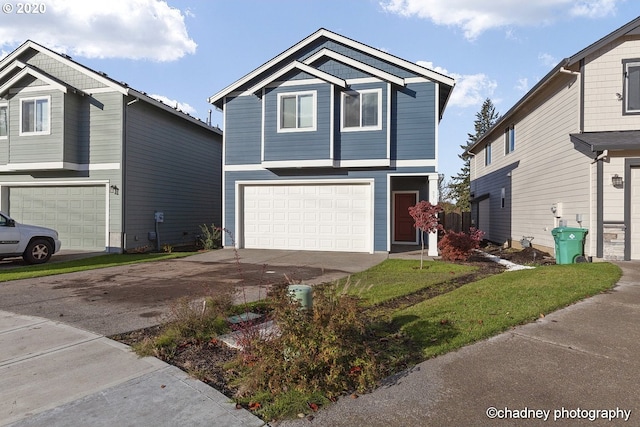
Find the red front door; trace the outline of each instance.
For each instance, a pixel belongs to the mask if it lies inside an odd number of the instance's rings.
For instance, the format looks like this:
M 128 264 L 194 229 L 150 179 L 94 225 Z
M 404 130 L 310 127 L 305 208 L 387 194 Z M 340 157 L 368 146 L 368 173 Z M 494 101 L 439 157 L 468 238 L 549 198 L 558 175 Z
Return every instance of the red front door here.
M 416 229 L 414 226 L 414 221 L 407 209 L 417 204 L 417 197 L 416 193 L 394 193 L 394 233 L 393 240 L 396 242 L 417 243 L 416 234 Z

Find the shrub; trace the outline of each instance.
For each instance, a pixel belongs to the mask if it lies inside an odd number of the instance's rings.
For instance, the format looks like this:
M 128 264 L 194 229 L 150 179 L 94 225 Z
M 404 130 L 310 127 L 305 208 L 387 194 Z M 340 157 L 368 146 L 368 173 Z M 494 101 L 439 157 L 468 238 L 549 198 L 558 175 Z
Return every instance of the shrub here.
M 216 227 L 213 223 L 210 227 L 205 224 L 200 226 L 202 233 L 198 238 L 199 242 L 205 250 L 211 250 L 219 248 L 221 245 L 221 227 Z
M 273 318 L 279 333 L 266 339 L 255 334 L 247 334 L 249 339 L 235 364 L 237 376 L 234 382 L 238 389 L 237 397 L 242 402 L 249 404 L 259 402 L 259 413 L 264 417 L 273 412 L 270 408 L 277 407 L 279 415 L 295 415 L 297 410 L 293 404 L 290 411 L 282 408 L 283 402 L 292 397 L 291 392 L 310 400 L 318 394 L 332 398 L 349 391 L 369 389 L 374 385 L 379 371 L 373 351 L 366 342 L 365 331 L 365 321 L 357 298 L 338 291 L 337 285 L 318 286 L 314 288 L 312 312 L 301 309 L 299 303 L 293 299 L 286 285 L 278 285 L 272 291 L 270 297 L 273 301 Z
M 207 341 L 220 334 L 228 331 L 226 319 L 232 307 L 232 294 L 223 293 L 215 297 L 207 297 L 201 301 L 194 301 L 185 297 L 181 298 L 171 305 L 168 320 L 162 327 L 158 335 L 151 339 L 147 338 L 141 343 L 134 345 L 134 351 L 141 356 L 155 356 L 165 360 L 170 360 L 175 354 L 177 348 L 188 342 L 200 342 Z
M 469 233 L 447 231 L 438 243 L 438 249 L 443 260 L 448 261 L 465 261 L 469 259 L 474 249 L 478 248 L 484 235 L 483 231 L 472 228 Z

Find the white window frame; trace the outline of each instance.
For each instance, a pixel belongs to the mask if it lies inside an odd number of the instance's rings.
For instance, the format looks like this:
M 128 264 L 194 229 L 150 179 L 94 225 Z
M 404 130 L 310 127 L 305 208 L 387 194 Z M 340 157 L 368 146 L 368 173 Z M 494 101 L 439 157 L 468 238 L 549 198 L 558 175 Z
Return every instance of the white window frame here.
M 505 129 L 505 155 L 506 155 L 514 151 L 515 151 L 516 146 L 516 142 L 515 125 L 512 124 Z
M 492 152 L 491 143 L 487 144 L 484 151 L 485 151 L 485 166 L 489 166 L 491 164 L 492 160 Z
M 19 129 L 19 136 L 51 135 L 51 96 L 38 96 L 34 97 L 24 98 L 20 99 L 20 106 Z M 26 101 L 32 102 L 36 102 L 39 100 L 47 100 L 47 109 L 48 125 L 46 130 L 38 131 L 27 132 L 23 131 L 23 106 Z
M 623 61 L 624 69 L 624 82 L 623 105 L 623 114 L 640 114 L 640 108 L 634 109 L 629 109 L 629 101 L 631 97 L 629 90 L 629 68 L 632 67 L 636 68 L 640 68 L 640 59 L 633 60 L 629 60 Z M 637 89 L 638 91 L 637 96 L 640 96 L 640 84 Z M 640 99 L 635 100 L 640 106 Z
M 317 91 L 312 91 L 288 92 L 278 93 L 277 98 L 277 133 L 303 132 L 317 131 Z M 287 97 L 292 97 L 296 96 L 296 127 L 292 128 L 282 128 L 282 98 Z M 302 96 L 307 96 L 312 94 L 312 126 L 308 127 L 299 127 L 298 106 L 299 98 Z
M 341 112 L 340 116 L 341 122 L 341 132 L 348 132 L 373 131 L 382 129 L 382 123 L 383 119 L 382 114 L 382 88 L 374 89 L 353 90 L 342 93 L 341 100 Z M 377 113 L 378 121 L 377 125 L 373 126 L 362 126 L 362 101 L 360 104 L 360 126 L 345 127 L 345 99 L 347 95 L 352 95 L 357 94 L 360 96 L 369 93 L 376 93 L 378 97 Z
M 3 139 L 8 139 L 10 129 L 9 124 L 9 107 L 8 103 L 4 102 L 0 102 L 0 109 L 5 108 L 7 112 L 6 117 L 7 135 L 3 135 L 5 136 L 0 135 L 0 139 L 5 140 Z

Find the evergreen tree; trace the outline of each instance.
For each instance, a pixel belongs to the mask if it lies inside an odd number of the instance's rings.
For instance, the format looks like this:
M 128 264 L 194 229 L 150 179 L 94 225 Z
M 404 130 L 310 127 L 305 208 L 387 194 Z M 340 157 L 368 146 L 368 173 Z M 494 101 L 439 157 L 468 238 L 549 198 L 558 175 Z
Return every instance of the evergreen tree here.
M 480 111 L 476 114 L 476 118 L 474 122 L 474 134 L 469 133 L 466 145 L 459 145 L 463 152 L 459 156 L 464 162 L 463 166 L 459 173 L 453 177 L 450 185 L 450 196 L 456 199 L 456 206 L 463 211 L 470 211 L 470 163 L 471 155 L 467 153 L 467 149 L 471 147 L 482 135 L 494 125 L 499 117 L 491 100 L 488 97 L 483 103 Z

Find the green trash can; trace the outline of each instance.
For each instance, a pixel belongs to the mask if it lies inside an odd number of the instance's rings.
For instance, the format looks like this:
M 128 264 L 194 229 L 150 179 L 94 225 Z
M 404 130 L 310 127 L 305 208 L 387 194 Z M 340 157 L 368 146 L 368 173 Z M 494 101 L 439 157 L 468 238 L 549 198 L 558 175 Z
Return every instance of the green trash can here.
M 298 285 L 289 285 L 288 288 L 289 293 L 292 295 L 292 298 L 300 303 L 302 309 L 306 310 L 310 310 L 312 307 L 312 290 L 311 286 L 307 285 L 300 284 Z
M 557 227 L 551 231 L 555 241 L 556 264 L 571 264 L 576 262 L 583 256 L 584 244 L 584 238 L 588 231 L 586 228 L 564 227 Z

